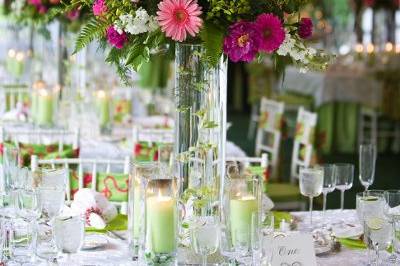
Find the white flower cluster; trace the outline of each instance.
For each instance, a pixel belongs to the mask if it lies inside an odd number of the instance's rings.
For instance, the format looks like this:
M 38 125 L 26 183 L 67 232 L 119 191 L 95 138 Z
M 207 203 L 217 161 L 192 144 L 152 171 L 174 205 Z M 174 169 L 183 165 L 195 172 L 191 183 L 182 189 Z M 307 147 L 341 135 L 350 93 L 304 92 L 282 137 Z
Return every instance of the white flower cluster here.
M 116 31 L 120 34 L 124 32 L 134 35 L 147 32 L 151 32 L 155 30 L 159 27 L 157 20 L 154 16 L 149 16 L 146 10 L 141 7 L 135 12 L 135 16 L 129 14 L 121 15 L 118 20 L 114 22 L 114 27 Z
M 286 33 L 285 39 L 284 41 L 277 51 L 277 55 L 285 56 L 289 55 L 294 60 L 297 62 L 304 64 L 308 64 L 312 58 L 316 55 L 317 51 L 313 48 L 309 47 L 307 47 L 301 42 L 295 38 L 294 38 L 290 35 L 292 34 Z
M 11 3 L 11 8 L 13 11 L 13 12 L 16 16 L 20 16 L 23 8 L 25 6 L 26 2 L 25 0 L 16 0 Z

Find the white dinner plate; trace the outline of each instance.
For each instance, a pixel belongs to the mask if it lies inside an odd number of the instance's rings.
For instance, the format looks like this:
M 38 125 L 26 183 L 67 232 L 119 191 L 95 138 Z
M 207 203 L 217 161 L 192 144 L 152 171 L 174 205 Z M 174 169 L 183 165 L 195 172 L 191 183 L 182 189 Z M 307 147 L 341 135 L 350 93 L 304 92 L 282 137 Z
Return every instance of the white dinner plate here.
M 105 248 L 108 243 L 108 242 L 107 238 L 101 235 L 95 234 L 88 234 L 90 235 L 86 235 L 85 238 L 83 246 L 81 249 L 85 251 L 95 250 Z

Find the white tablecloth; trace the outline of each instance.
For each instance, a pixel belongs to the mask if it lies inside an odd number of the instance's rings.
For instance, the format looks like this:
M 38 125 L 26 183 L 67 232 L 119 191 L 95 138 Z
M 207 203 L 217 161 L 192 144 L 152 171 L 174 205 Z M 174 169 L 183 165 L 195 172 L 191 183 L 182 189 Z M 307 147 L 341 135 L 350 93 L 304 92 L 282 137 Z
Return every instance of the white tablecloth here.
M 131 260 L 128 251 L 126 241 L 119 240 L 108 236 L 109 243 L 105 249 L 101 251 L 85 251 L 79 253 L 79 257 L 82 261 L 84 265 L 97 265 L 106 266 L 111 265 L 115 266 L 134 265 L 140 265 L 140 264 Z M 342 247 L 340 252 L 317 257 L 317 262 L 318 266 L 360 266 L 367 265 L 367 255 L 365 250 L 352 250 Z M 346 210 L 342 213 L 340 210 L 327 211 L 327 217 L 331 223 L 339 222 L 344 219 L 348 223 L 358 223 L 355 210 Z M 299 225 L 299 229 L 304 223 L 308 222 L 308 212 L 294 212 L 293 215 L 300 217 L 303 221 Z M 321 212 L 314 212 L 314 218 L 321 218 Z M 76 257 L 78 255 L 73 255 L 72 258 Z M 69 264 L 60 264 L 64 266 Z
M 286 68 L 283 85 L 283 90 L 287 90 L 313 96 L 317 107 L 325 103 L 334 102 L 350 102 L 364 104 L 362 105 L 373 107 L 379 107 L 382 102 L 382 83 L 372 77 L 359 74 L 349 73 L 341 73 L 329 72 L 325 73 L 319 72 L 314 72 L 300 73 L 298 69 L 292 67 Z

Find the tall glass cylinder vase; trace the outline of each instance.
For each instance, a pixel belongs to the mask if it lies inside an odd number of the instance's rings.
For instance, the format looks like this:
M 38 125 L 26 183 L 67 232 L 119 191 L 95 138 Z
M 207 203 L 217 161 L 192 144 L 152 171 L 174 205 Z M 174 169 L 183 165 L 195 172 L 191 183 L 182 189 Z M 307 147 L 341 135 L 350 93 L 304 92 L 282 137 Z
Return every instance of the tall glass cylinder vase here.
M 175 94 L 176 108 L 175 131 L 175 145 L 174 149 L 178 160 L 177 175 L 180 181 L 180 187 L 181 197 L 186 192 L 195 193 L 195 198 L 220 206 L 222 196 L 225 159 L 226 125 L 226 96 L 227 74 L 227 62 L 222 59 L 216 66 L 210 64 L 206 57 L 204 47 L 200 44 L 177 44 L 175 49 Z M 186 208 L 187 216 L 191 214 L 193 210 Z

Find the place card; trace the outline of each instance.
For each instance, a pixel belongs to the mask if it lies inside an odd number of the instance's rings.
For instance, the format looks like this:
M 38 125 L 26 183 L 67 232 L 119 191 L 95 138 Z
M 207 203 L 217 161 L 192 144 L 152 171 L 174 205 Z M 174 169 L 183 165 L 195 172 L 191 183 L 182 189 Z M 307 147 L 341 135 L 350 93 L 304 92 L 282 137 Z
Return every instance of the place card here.
M 279 235 L 275 236 L 272 242 L 273 247 L 272 260 L 272 266 L 317 266 L 316 261 L 316 257 L 314 249 L 314 242 L 312 237 L 310 234 L 300 233 L 294 233 L 296 234 L 284 235 Z

